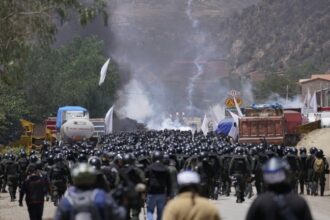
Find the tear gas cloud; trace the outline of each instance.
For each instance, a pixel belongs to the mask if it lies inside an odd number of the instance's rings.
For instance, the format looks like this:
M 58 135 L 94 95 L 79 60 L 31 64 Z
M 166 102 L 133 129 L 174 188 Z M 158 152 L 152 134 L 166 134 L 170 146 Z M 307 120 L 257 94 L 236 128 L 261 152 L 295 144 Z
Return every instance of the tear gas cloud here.
M 127 26 L 113 26 L 114 40 L 116 47 L 111 51 L 112 57 L 120 62 L 125 62 L 130 65 L 131 75 L 131 80 L 125 88 L 118 93 L 118 101 L 121 105 L 119 111 L 124 115 L 145 123 L 150 128 L 182 128 L 179 122 L 168 118 L 169 114 L 176 112 L 185 112 L 191 116 L 202 116 L 210 107 L 222 101 L 230 88 L 221 87 L 221 80 L 216 73 L 210 74 L 205 68 L 208 60 L 217 60 L 222 59 L 221 48 L 214 43 L 211 35 L 194 14 L 194 0 L 180 1 L 172 1 L 166 0 L 166 6 L 171 15 L 161 14 L 156 15 L 140 14 L 139 5 L 133 8 L 131 4 L 123 2 L 118 2 L 110 20 L 112 21 L 127 20 Z M 149 6 L 156 7 L 157 3 L 150 4 Z M 132 19 L 131 15 L 137 15 L 136 19 Z M 163 12 L 167 10 L 163 8 Z
M 302 108 L 304 104 L 303 103 L 302 99 L 300 95 L 298 95 L 292 98 L 287 99 L 280 96 L 279 94 L 273 93 L 273 95 L 272 93 L 268 99 L 267 99 L 266 103 L 268 104 L 277 103 L 281 104 L 284 108 Z
M 229 65 L 225 60 L 222 46 L 217 43 L 217 30 L 219 21 L 235 9 L 223 10 L 230 5 L 234 5 L 231 0 L 226 1 L 210 0 L 206 1 L 196 0 L 108 0 L 109 26 L 104 28 L 101 21 L 97 20 L 83 30 L 78 25 L 69 23 L 59 32 L 60 39 L 68 38 L 67 33 L 77 32 L 83 36 L 95 34 L 105 42 L 105 54 L 110 57 L 118 64 L 120 68 L 125 67 L 125 74 L 116 104 L 116 113 L 124 117 L 128 117 L 147 124 L 148 128 L 181 127 L 179 121 L 172 121 L 167 118 L 173 112 L 185 112 L 187 116 L 194 116 L 201 117 L 211 109 L 217 117 L 222 118 L 224 114 L 223 104 L 229 90 L 235 87 L 241 88 L 241 94 L 246 103 L 253 103 L 251 85 L 240 82 L 235 82 L 235 86 L 227 79 L 230 71 Z M 213 15 L 209 16 L 210 10 Z

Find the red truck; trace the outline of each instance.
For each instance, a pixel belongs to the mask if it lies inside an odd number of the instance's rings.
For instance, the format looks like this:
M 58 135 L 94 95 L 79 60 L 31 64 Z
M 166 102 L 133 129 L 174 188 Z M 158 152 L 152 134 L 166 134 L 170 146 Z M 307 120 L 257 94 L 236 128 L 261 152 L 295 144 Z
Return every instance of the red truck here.
M 245 111 L 245 116 L 239 119 L 239 136 L 238 141 L 241 143 L 258 143 L 262 142 L 266 140 L 268 144 L 276 144 L 295 145 L 299 140 L 300 135 L 297 132 L 296 128 L 302 124 L 303 120 L 301 113 L 298 111 L 278 109 L 268 108 L 255 109 L 253 108 L 246 108 Z

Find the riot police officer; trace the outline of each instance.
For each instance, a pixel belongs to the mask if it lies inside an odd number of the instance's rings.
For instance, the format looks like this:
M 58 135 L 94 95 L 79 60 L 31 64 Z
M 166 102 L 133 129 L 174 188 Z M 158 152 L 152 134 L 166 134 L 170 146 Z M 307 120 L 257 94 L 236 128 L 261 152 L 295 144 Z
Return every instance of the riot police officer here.
M 242 147 L 237 147 L 235 150 L 235 154 L 231 160 L 230 162 L 229 169 L 229 175 L 233 176 L 236 180 L 236 187 L 235 185 L 237 199 L 236 201 L 237 203 L 241 203 L 245 201 L 244 199 L 244 195 L 246 184 L 247 178 L 249 178 L 251 173 L 250 165 Z
M 9 159 L 5 166 L 5 176 L 7 180 L 8 187 L 10 196 L 11 198 L 11 202 L 15 201 L 16 197 L 16 193 L 18 185 L 20 173 L 19 166 L 17 162 L 15 161 L 15 157 L 13 154 L 9 154 Z
M 63 155 L 60 153 L 55 156 L 54 161 L 55 159 L 55 163 L 51 168 L 49 172 L 49 177 L 51 186 L 52 194 L 52 202 L 53 200 L 55 206 L 57 206 L 58 202 L 59 199 L 63 196 L 65 191 L 67 187 L 67 184 L 72 182 L 71 180 L 71 176 L 69 170 L 69 168 L 64 164 L 63 159 Z

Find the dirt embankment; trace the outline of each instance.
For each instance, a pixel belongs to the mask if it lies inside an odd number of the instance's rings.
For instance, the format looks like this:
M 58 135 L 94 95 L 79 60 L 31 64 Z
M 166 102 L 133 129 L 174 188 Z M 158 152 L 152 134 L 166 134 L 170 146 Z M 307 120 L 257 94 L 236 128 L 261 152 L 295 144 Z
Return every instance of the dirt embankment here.
M 321 128 L 323 129 L 318 129 L 311 132 L 305 135 L 297 145 L 299 147 L 306 147 L 308 150 L 310 147 L 314 147 L 321 148 L 324 152 L 324 154 L 328 157 L 330 157 L 330 128 Z

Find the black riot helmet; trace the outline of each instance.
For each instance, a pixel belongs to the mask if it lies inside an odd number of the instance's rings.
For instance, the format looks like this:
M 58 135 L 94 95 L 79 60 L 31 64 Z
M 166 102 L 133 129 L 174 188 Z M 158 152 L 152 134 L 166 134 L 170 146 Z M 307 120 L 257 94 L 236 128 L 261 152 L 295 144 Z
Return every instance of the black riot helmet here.
M 307 152 L 306 148 L 305 147 L 301 147 L 299 148 L 300 156 L 302 154 L 306 154 Z
M 324 156 L 323 150 L 322 149 L 318 149 L 315 154 L 317 158 L 323 158 Z
M 57 162 L 62 162 L 63 160 L 63 154 L 61 153 L 59 153 L 55 156 L 54 161 Z
M 38 157 L 34 154 L 29 157 L 31 158 L 29 158 L 31 163 L 36 163 L 38 161 Z
M 87 163 L 88 159 L 87 161 L 87 156 L 85 154 L 81 153 L 78 155 L 78 162 L 81 163 Z
M 317 153 L 317 148 L 315 147 L 311 147 L 309 151 L 311 155 L 315 155 L 316 151 Z
M 163 156 L 161 152 L 159 151 L 154 151 L 152 157 L 153 161 L 156 162 L 161 162 L 163 158 Z
M 21 148 L 20 154 L 19 154 L 21 158 L 26 158 L 27 156 L 26 152 L 22 149 Z
M 93 156 L 89 158 L 88 163 L 89 165 L 93 166 L 96 170 L 100 170 L 101 168 L 101 163 L 102 165 L 101 160 L 99 157 Z
M 244 153 L 244 149 L 241 147 L 236 147 L 234 153 L 237 155 L 243 155 Z
M 124 165 L 129 165 L 133 163 L 134 159 L 133 155 L 131 153 L 127 153 L 123 155 L 123 161 Z

